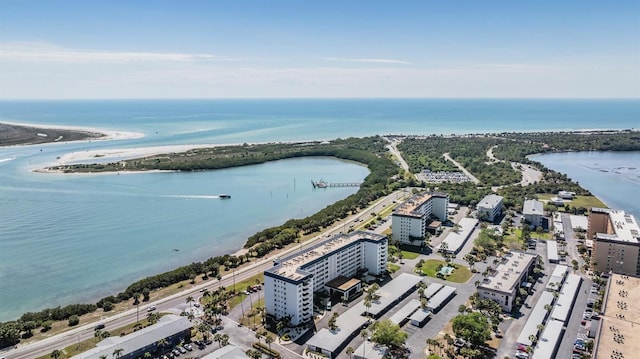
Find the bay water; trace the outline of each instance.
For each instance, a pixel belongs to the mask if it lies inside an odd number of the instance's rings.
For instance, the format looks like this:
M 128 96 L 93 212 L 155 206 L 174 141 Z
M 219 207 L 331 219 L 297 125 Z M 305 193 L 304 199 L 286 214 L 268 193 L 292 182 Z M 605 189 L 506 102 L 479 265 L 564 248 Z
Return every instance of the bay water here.
M 361 182 L 369 170 L 357 164 L 326 158 L 303 158 L 210 172 L 74 175 L 33 173 L 32 169 L 47 165 L 66 153 L 87 150 L 183 144 L 220 144 L 345 138 L 382 134 L 451 134 L 524 131 L 637 128 L 640 117 L 640 100 L 432 100 L 410 99 L 384 100 L 325 100 L 122 100 L 88 101 L 0 101 L 0 120 L 47 125 L 85 126 L 113 130 L 142 132 L 146 137 L 131 140 L 60 143 L 0 148 L 0 320 L 15 319 L 23 312 L 72 303 L 92 301 L 123 289 L 137 279 L 212 256 L 233 252 L 241 248 L 247 237 L 262 229 L 282 223 L 290 218 L 306 216 L 354 192 L 354 188 L 312 191 L 310 179 L 342 182 Z M 230 201 L 214 198 L 221 193 L 231 194 Z M 600 195 L 581 180 L 583 185 Z M 613 200 L 600 196 L 608 203 Z

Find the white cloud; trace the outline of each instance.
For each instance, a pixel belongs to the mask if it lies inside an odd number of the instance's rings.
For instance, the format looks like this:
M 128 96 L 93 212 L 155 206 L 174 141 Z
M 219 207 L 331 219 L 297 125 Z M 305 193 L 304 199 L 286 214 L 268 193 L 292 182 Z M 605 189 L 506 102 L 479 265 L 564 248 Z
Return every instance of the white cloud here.
M 110 51 L 96 50 L 82 50 L 65 48 L 44 43 L 5 43 L 0 45 L 0 60 L 4 61 L 31 62 L 85 63 L 124 63 L 158 61 L 177 62 L 218 61 L 233 61 L 231 58 L 208 54 L 169 53 L 147 52 Z
M 329 57 L 325 57 L 324 60 L 334 61 L 347 62 L 373 63 L 384 64 L 399 64 L 408 65 L 412 63 L 406 61 L 393 59 L 371 58 L 343 58 Z

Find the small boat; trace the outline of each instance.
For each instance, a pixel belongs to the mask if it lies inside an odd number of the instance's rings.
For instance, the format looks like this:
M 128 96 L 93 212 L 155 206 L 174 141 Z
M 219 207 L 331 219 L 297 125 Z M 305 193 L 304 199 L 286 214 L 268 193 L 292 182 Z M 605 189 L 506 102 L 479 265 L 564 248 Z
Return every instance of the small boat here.
M 219 197 L 221 199 L 229 199 L 232 197 L 228 194 L 220 194 Z

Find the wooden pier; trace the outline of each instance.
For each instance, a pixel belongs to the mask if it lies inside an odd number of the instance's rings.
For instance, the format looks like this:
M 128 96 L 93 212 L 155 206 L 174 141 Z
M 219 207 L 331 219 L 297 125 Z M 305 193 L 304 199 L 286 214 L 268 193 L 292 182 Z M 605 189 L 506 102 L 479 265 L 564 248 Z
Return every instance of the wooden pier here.
M 311 181 L 313 188 L 321 188 L 342 187 L 360 187 L 362 183 L 354 182 L 330 183 L 322 180 L 316 181 Z

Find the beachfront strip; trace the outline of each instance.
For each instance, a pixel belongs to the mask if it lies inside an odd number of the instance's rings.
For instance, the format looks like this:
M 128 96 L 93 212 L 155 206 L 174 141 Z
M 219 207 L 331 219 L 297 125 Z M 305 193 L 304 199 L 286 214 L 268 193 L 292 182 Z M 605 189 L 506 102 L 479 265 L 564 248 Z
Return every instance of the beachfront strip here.
M 587 238 L 593 240 L 593 247 L 591 255 L 591 259 L 595 270 L 602 272 L 611 272 L 630 275 L 640 275 L 640 229 L 636 220 L 633 216 L 622 211 L 602 208 L 592 208 L 588 221 L 588 225 Z
M 428 231 L 434 233 L 439 230 L 443 222 L 447 221 L 449 198 L 448 194 L 433 192 L 422 193 L 416 194 L 398 206 L 392 213 L 392 239 L 403 244 L 421 245 Z
M 311 247 L 295 253 L 285 258 L 274 260 L 274 266 L 264 272 L 265 303 L 267 315 L 277 321 L 286 318 L 290 318 L 289 322 L 293 325 L 298 325 L 312 320 L 313 314 L 314 293 L 325 290 L 331 293 L 340 292 L 342 298 L 348 299 L 358 294 L 361 289 L 360 280 L 349 280 L 357 274 L 368 274 L 378 276 L 386 273 L 388 240 L 386 236 L 370 232 L 356 231 L 348 234 L 340 234 L 320 242 Z M 341 283 L 332 281 L 339 277 L 344 277 L 348 279 Z M 326 285 L 331 282 L 331 287 Z

